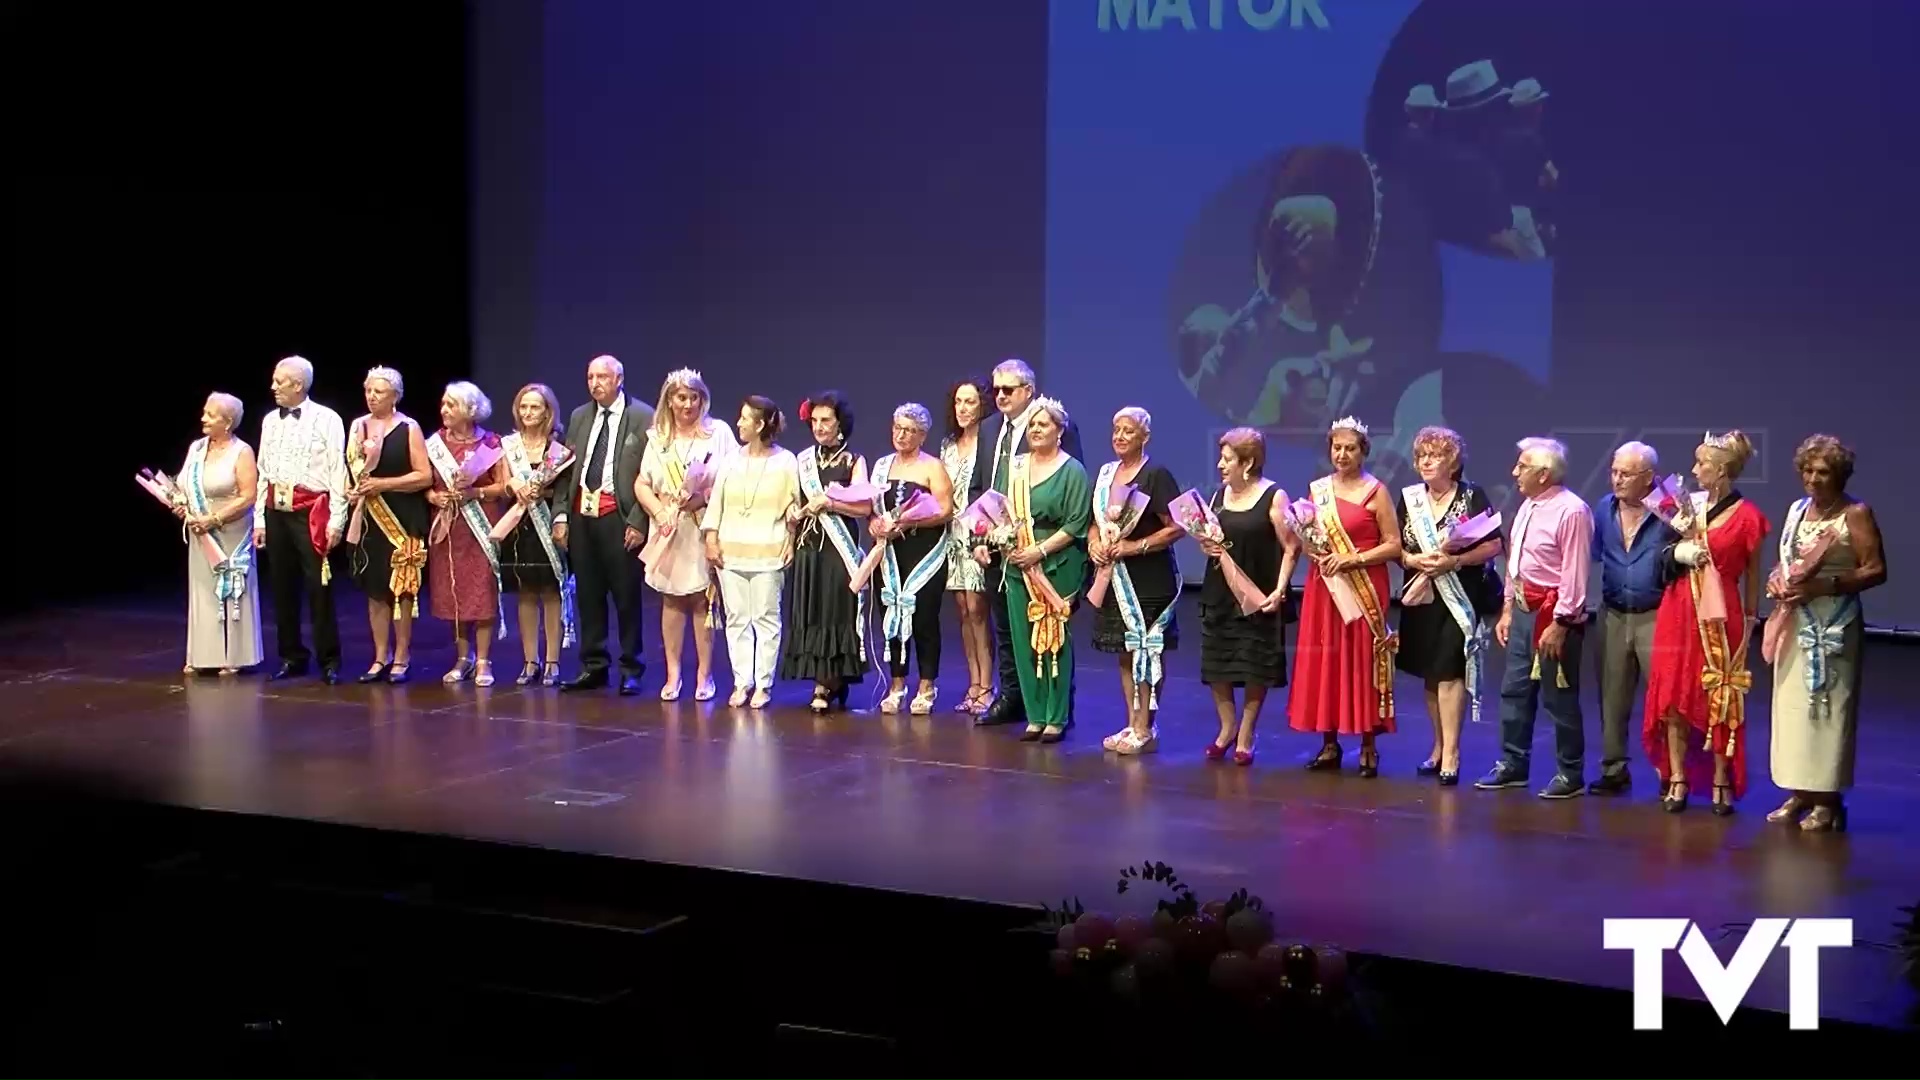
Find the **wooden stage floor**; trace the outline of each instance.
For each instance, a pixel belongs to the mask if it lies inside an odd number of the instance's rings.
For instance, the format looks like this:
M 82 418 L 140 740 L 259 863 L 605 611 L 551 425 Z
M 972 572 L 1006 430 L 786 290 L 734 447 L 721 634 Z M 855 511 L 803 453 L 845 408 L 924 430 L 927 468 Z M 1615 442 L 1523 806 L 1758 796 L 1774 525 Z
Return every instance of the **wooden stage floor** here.
M 1631 985 L 1630 956 L 1600 948 L 1604 916 L 1690 917 L 1706 928 L 1732 927 L 1717 948 L 1726 959 L 1756 916 L 1852 916 L 1857 947 L 1823 956 L 1823 1012 L 1863 1023 L 1898 1023 L 1914 1004 L 1891 947 L 1899 907 L 1920 901 L 1920 653 L 1896 644 L 1872 645 L 1850 833 L 1809 836 L 1762 820 L 1783 796 L 1767 780 L 1767 695 L 1750 696 L 1753 787 L 1734 818 L 1711 817 L 1702 794 L 1682 816 L 1660 812 L 1653 775 L 1637 755 L 1632 796 L 1544 802 L 1527 790 L 1477 792 L 1469 784 L 1496 756 L 1496 724 L 1470 725 L 1457 789 L 1414 776 L 1430 742 L 1418 684 L 1401 681 L 1402 733 L 1382 740 L 1382 776 L 1358 779 L 1352 741 L 1342 775 L 1303 772 L 1318 740 L 1286 729 L 1283 694 L 1269 703 L 1252 768 L 1207 762 L 1200 753 L 1217 726 L 1197 677 L 1197 634 L 1171 658 L 1159 753 L 1129 759 L 1103 753 L 1098 740 L 1118 726 L 1116 660 L 1082 648 L 1078 725 L 1058 747 L 1020 743 L 1013 727 L 978 729 L 949 709 L 965 675 L 948 677 L 944 703 L 933 717 L 884 716 L 856 701 L 857 711 L 817 719 L 805 710 L 808 687 L 784 683 L 768 711 L 732 710 L 722 701 L 661 703 L 657 624 L 650 625 L 646 697 L 514 688 L 518 639 L 504 642 L 501 686 L 441 686 L 450 653 L 443 625 L 423 622 L 416 681 L 403 687 L 353 685 L 369 654 L 360 602 L 342 597 L 347 683 L 182 677 L 179 602 L 139 601 L 15 617 L 0 627 L 0 764 L 49 764 L 126 780 L 166 802 L 207 809 L 355 824 L 1017 904 L 1039 904 L 1077 893 L 1091 908 L 1118 909 L 1117 867 L 1165 860 L 1207 896 L 1246 886 L 1275 907 L 1282 932 L 1376 953 L 1625 988 Z M 1784 1011 L 1787 959 L 1776 952 L 1747 1003 Z M 1536 730 L 1536 788 L 1551 757 L 1551 725 L 1543 715 Z M 1670 954 L 1668 992 L 1700 997 L 1683 967 Z M 1598 713 L 1588 689 L 1589 777 L 1597 767 Z M 948 648 L 946 671 L 965 672 L 957 647 Z

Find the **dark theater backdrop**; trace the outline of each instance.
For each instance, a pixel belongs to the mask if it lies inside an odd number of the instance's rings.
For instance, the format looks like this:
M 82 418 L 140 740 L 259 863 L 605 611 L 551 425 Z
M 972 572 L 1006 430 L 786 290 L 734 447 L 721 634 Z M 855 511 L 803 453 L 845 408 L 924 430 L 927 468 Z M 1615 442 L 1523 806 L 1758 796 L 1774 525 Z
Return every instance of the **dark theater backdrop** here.
M 1702 430 L 1745 429 L 1759 450 L 1740 486 L 1777 522 L 1798 488 L 1790 456 L 1806 433 L 1835 432 L 1860 452 L 1855 492 L 1876 504 L 1892 552 L 1892 582 L 1868 602 L 1875 625 L 1920 626 L 1920 584 L 1900 559 L 1920 520 L 1902 486 L 1912 473 L 1915 218 L 1920 101 L 1900 78 L 1920 12 L 1899 0 L 1724 5 L 1628 0 L 1059 0 L 1019 4 L 748 0 L 650 5 L 609 0 L 482 1 L 269 19 L 255 53 L 195 45 L 176 11 L 139 15 L 144 35 L 176 46 L 159 58 L 120 44 L 122 72 L 95 75 L 90 116 L 121 120 L 78 131 L 80 83 L 50 59 L 41 97 L 94 169 L 94 187 L 14 212 L 35 237 L 18 260 L 60 263 L 60 280 L 16 289 L 34 307 L 55 291 L 85 290 L 59 321 L 29 313 L 27 343 L 44 366 L 56 347 L 172 411 L 107 451 L 91 451 L 133 551 L 154 552 L 177 577 L 178 541 L 121 487 L 130 461 L 177 461 L 209 384 L 230 383 L 259 415 L 272 356 L 298 349 L 323 368 L 322 399 L 352 415 L 359 370 L 387 361 L 412 375 L 414 411 L 429 414 L 433 383 L 469 370 L 499 404 L 528 379 L 552 382 L 569 408 L 584 398 L 584 363 L 601 351 L 626 360 L 634 393 L 651 400 L 669 367 L 702 368 L 726 417 L 753 391 L 789 404 L 826 385 L 849 389 L 861 410 L 860 449 L 878 454 L 892 405 L 938 401 L 953 378 L 1023 355 L 1084 426 L 1095 465 L 1114 409 L 1138 403 L 1155 414 L 1153 449 L 1187 486 L 1207 486 L 1218 431 L 1245 422 L 1265 428 L 1276 447 L 1268 474 L 1297 492 L 1315 472 L 1326 418 L 1352 411 L 1374 428 L 1377 472 L 1405 483 L 1402 449 L 1416 425 L 1446 421 L 1469 439 L 1468 473 L 1508 500 L 1514 438 L 1551 433 L 1570 445 L 1574 488 L 1597 499 L 1613 445 L 1641 438 L 1682 472 Z M 1508 93 L 1413 132 L 1404 104 L 1424 86 L 1440 101 L 1472 102 L 1479 77 Z M 179 158 L 181 199 L 112 192 L 159 182 L 154 153 Z M 1537 125 L 1518 138 L 1495 122 L 1523 80 Z M 1314 241 L 1297 261 L 1274 244 L 1294 228 Z M 144 347 L 163 365 L 155 372 L 123 358 Z M 91 247 L 55 258 L 75 228 Z

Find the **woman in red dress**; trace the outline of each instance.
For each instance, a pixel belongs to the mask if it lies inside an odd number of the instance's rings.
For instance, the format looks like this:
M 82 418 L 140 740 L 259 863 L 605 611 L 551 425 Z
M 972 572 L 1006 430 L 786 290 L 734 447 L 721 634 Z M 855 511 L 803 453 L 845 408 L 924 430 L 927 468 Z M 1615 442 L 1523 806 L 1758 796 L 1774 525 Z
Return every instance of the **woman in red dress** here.
M 1733 486 L 1753 452 L 1750 442 L 1740 431 L 1716 437 L 1709 434 L 1697 450 L 1692 474 L 1705 491 L 1705 501 L 1682 509 L 1691 515 L 1690 527 L 1680 529 L 1684 538 L 1669 551 L 1674 579 L 1666 588 L 1657 613 L 1643 727 L 1643 747 L 1665 785 L 1662 805 L 1670 813 L 1685 810 L 1690 789 L 1711 782 L 1715 815 L 1729 815 L 1746 786 L 1743 697 L 1750 678 L 1747 663 L 1750 623 L 1761 583 L 1760 552 L 1771 526 L 1764 514 Z M 1711 574 L 1724 598 L 1726 620 L 1700 621 L 1696 604 Z
M 491 416 L 491 404 L 478 387 L 468 381 L 448 385 L 441 401 L 442 429 L 428 440 L 427 449 L 433 481 L 427 498 L 437 513 L 429 532 L 428 562 L 432 616 L 454 623 L 456 664 L 442 679 L 449 684 L 472 680 L 479 686 L 493 685 L 490 655 L 496 622 L 500 616 L 497 548 L 487 534 L 503 512 L 500 503 L 507 495 L 507 470 L 498 435 L 478 426 Z M 484 450 L 494 461 L 469 482 L 470 458 Z
M 1339 769 L 1344 752 L 1338 736 L 1357 733 L 1361 739 L 1359 775 L 1368 779 L 1379 775 L 1375 735 L 1396 730 L 1392 694 L 1394 638 L 1386 620 L 1389 583 L 1387 564 L 1400 559 L 1400 530 L 1389 491 L 1362 468 L 1370 449 L 1367 427 L 1350 417 L 1335 422 L 1329 433 L 1329 453 L 1334 472 L 1311 483 L 1311 496 L 1325 543 L 1313 549 L 1317 572 L 1310 572 L 1302 600 L 1294 674 L 1289 699 L 1289 725 L 1296 731 L 1321 733 L 1323 749 L 1307 766 L 1310 770 Z M 1337 575 L 1352 592 L 1364 617 L 1344 623 L 1325 578 Z

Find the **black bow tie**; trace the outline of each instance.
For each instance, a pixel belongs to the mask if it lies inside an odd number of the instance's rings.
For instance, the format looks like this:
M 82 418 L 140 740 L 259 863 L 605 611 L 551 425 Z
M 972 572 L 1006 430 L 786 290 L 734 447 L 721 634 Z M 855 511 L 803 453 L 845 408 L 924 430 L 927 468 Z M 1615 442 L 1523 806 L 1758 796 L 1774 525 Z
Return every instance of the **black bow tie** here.
M 279 414 L 283 419 L 291 417 L 296 419 L 300 417 L 302 407 L 294 407 L 290 408 L 282 407 L 279 410 Z

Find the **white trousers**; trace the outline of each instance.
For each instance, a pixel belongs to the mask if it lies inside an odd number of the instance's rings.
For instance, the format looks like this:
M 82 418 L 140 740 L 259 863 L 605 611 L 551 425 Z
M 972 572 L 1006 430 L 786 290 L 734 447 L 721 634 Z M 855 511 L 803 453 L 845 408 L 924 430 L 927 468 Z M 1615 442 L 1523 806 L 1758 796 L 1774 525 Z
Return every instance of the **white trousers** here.
M 782 639 L 781 597 L 785 570 L 750 571 L 744 572 L 721 568 L 718 573 L 720 593 L 724 609 L 727 647 L 735 689 L 770 690 L 778 663 Z

